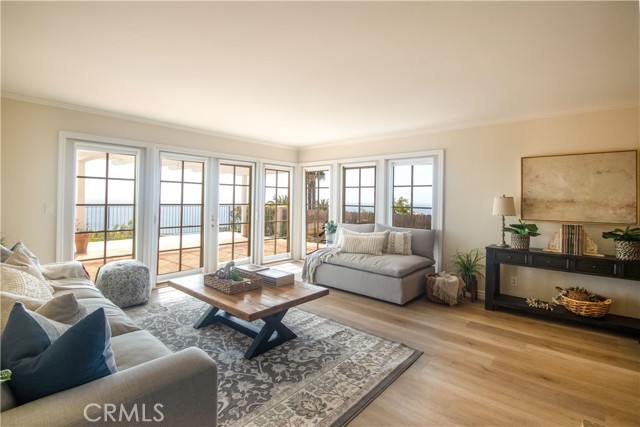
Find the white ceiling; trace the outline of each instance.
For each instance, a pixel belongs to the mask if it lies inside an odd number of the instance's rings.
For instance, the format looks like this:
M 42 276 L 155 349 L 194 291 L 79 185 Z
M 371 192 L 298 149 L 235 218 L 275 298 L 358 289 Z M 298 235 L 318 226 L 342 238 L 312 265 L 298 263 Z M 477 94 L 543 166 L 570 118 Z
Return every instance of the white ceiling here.
M 46 2 L 2 2 L 2 93 L 37 98 L 139 117 L 252 140 L 301 147 L 325 143 L 359 140 L 585 110 L 638 103 L 638 2 L 265 2 Z

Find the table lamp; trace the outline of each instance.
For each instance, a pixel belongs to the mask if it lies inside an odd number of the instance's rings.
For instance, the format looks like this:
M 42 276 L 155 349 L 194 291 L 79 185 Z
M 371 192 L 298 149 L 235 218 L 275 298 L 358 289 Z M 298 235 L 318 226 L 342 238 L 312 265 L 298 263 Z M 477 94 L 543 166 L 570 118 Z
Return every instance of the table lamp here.
M 493 209 L 492 216 L 502 216 L 502 242 L 495 246 L 505 248 L 510 246 L 505 242 L 505 234 L 504 230 L 505 226 L 505 216 L 514 216 L 516 215 L 514 199 L 513 197 L 508 197 L 503 194 L 502 196 L 494 198 Z

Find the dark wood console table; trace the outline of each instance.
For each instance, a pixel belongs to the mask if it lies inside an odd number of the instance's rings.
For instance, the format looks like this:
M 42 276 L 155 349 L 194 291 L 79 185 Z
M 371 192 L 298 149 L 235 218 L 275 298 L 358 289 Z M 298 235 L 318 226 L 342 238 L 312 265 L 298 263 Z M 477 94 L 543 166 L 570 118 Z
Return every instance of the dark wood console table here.
M 568 311 L 563 307 L 555 307 L 554 311 L 550 311 L 529 307 L 524 298 L 501 294 L 500 288 L 501 264 L 513 265 L 523 267 L 601 276 L 605 277 L 640 281 L 640 261 L 622 261 L 610 256 L 600 257 L 580 256 L 547 252 L 540 249 L 518 250 L 507 248 L 500 248 L 494 245 L 486 247 L 486 275 L 485 308 L 491 310 L 502 308 L 523 312 L 561 321 L 575 323 L 617 332 L 640 338 L 640 319 L 611 314 L 607 314 L 604 318 L 597 319 L 578 316 Z

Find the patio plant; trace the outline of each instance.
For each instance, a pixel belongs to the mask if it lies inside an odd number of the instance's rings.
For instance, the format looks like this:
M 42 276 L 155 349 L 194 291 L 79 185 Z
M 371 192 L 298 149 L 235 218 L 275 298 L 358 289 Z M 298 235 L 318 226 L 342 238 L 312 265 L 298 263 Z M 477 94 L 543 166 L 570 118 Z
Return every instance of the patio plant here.
M 624 230 L 617 228 L 612 231 L 604 232 L 602 233 L 602 237 L 606 239 L 613 239 L 615 243 L 616 255 L 617 258 L 623 260 L 640 260 L 640 227 L 633 227 L 629 224 Z
M 511 247 L 515 249 L 529 250 L 530 238 L 532 236 L 539 236 L 537 224 L 529 224 L 519 219 L 519 224 L 509 224 L 509 227 L 504 227 L 503 231 L 511 233 Z

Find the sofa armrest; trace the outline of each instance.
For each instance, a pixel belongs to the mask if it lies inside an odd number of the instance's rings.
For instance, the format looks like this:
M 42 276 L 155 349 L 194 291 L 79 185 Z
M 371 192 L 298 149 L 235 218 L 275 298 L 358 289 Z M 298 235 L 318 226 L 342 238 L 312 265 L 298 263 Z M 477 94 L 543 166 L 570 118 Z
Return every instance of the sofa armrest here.
M 48 396 L 1 413 L 0 424 L 8 426 L 87 426 L 122 425 L 203 426 L 217 426 L 217 364 L 199 348 L 191 347 L 119 372 L 84 385 Z
M 90 278 L 82 264 L 78 261 L 67 261 L 63 262 L 45 264 L 41 265 L 41 270 L 44 277 L 49 280 L 54 280 L 75 278 L 90 279 Z

